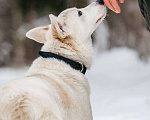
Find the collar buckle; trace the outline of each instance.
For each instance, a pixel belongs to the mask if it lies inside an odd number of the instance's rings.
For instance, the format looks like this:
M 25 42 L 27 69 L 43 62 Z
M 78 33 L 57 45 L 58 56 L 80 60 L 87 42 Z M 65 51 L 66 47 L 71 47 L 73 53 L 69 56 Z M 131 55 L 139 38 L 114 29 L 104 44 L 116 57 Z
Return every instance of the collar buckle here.
M 82 63 L 80 61 L 79 63 L 81 64 L 81 68 L 80 72 L 83 73 L 84 69 L 84 67 Z

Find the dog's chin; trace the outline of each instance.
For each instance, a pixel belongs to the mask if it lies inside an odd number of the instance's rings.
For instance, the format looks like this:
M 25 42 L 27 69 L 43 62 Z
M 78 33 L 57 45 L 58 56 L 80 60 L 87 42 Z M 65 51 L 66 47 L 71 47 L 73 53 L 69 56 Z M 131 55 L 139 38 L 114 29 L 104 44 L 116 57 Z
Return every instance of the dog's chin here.
M 99 18 L 96 22 L 96 24 L 100 24 L 104 19 L 106 16 L 106 14 L 105 14 Z

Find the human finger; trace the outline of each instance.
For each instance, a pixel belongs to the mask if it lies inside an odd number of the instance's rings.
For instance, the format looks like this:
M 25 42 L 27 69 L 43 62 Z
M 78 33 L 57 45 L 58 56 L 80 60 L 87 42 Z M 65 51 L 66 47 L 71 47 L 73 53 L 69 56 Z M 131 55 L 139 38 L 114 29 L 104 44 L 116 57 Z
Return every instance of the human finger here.
M 117 1 L 118 0 L 109 0 L 110 2 L 110 3 L 115 10 L 116 13 L 120 13 L 121 11 L 121 9 Z
M 109 0 L 103 0 L 106 6 L 113 11 L 116 12 L 115 9 L 114 7 L 113 9 L 113 7 Z
M 119 0 L 120 3 L 124 3 L 124 0 Z

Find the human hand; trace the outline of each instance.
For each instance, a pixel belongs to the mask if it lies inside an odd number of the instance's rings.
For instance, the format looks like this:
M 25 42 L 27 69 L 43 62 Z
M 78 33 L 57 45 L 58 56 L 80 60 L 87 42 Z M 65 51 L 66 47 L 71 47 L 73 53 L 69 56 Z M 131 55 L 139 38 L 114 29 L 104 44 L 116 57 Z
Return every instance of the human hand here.
M 113 11 L 117 13 L 120 13 L 121 11 L 121 9 L 118 3 L 118 1 L 121 2 L 119 3 L 124 3 L 124 0 L 120 0 L 116 1 L 118 0 L 103 0 L 106 6 Z

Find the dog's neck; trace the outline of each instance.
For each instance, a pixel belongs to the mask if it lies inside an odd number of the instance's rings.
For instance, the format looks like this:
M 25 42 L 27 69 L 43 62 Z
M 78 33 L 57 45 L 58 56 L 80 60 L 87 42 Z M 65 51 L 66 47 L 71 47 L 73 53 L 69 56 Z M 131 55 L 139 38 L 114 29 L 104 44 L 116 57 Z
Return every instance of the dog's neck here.
M 62 42 L 60 42 L 60 41 L 53 38 L 51 38 L 51 40 L 44 44 L 44 45 L 41 50 L 47 52 L 51 52 L 62 56 L 78 62 L 83 64 L 89 69 L 91 65 L 92 61 L 92 51 L 93 53 L 92 41 L 90 37 L 88 40 L 83 40 L 86 42 L 82 43 L 78 41 L 84 41 L 82 40 L 73 40 L 71 46 L 70 44 L 66 44 Z

